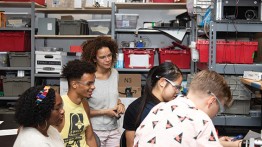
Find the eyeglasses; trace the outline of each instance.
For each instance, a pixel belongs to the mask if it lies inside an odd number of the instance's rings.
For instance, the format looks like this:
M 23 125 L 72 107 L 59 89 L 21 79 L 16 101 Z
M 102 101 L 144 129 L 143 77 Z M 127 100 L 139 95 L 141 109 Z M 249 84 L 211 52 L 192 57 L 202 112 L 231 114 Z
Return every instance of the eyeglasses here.
M 182 88 L 182 86 L 177 84 L 170 80 L 166 78 L 164 78 L 165 80 L 178 90 L 180 91 Z
M 112 58 L 112 53 L 109 54 L 105 56 L 99 56 L 98 58 L 102 60 L 105 60 L 107 58 Z
M 78 83 L 85 86 L 90 86 L 94 85 L 94 82 L 92 81 L 88 82 L 84 82 L 78 81 L 76 82 Z
M 214 93 L 210 92 L 209 93 L 209 94 L 215 97 L 218 103 L 219 107 L 219 112 L 222 113 L 226 110 L 225 109 L 221 102 L 216 96 Z

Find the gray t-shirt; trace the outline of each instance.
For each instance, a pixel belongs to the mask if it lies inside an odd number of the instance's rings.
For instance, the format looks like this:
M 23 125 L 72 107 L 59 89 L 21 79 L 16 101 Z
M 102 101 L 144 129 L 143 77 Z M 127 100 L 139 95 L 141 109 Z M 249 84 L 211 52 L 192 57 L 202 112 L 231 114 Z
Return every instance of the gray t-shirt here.
M 88 99 L 88 102 L 91 110 L 96 110 L 113 108 L 117 105 L 118 95 L 118 72 L 116 69 L 112 68 L 111 74 L 109 78 L 105 80 L 103 80 L 95 79 L 95 90 L 93 91 L 92 98 Z M 91 118 L 91 120 L 92 126 L 94 130 L 113 130 L 117 128 L 117 120 L 114 116 L 114 118 L 108 116 L 102 115 L 104 116 L 96 116 Z

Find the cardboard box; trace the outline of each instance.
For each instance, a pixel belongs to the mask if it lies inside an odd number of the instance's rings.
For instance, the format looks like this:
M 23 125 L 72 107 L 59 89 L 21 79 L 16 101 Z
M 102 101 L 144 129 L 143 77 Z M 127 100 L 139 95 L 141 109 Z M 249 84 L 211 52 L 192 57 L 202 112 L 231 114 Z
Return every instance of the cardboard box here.
M 60 93 L 60 86 L 50 86 L 51 88 L 55 90 L 55 92 Z
M 118 85 L 119 97 L 136 97 L 136 98 L 141 96 L 141 75 L 139 74 L 119 74 L 119 81 Z

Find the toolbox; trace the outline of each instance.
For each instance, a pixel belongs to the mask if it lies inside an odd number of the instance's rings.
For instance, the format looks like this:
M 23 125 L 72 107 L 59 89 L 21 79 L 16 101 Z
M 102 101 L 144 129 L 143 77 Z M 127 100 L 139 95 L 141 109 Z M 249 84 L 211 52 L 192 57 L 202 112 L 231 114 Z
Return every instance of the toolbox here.
M 253 56 L 255 52 L 258 48 L 258 42 L 256 41 L 233 41 L 217 40 L 216 43 L 216 63 L 221 63 L 240 64 L 253 64 Z M 208 62 L 209 52 L 209 40 L 198 40 L 197 43 L 197 49 L 199 52 L 199 62 L 203 63 L 207 63 Z
M 150 68 L 154 66 L 154 57 L 155 49 L 131 49 L 123 48 L 124 58 L 124 67 L 127 68 Z
M 181 69 L 190 69 L 190 65 L 191 59 L 190 49 L 186 46 L 180 44 L 176 42 L 172 42 L 173 44 L 174 45 L 164 48 L 160 48 L 159 51 L 159 60 L 160 64 L 164 62 L 171 62 L 178 66 Z
M 30 51 L 31 47 L 31 45 L 30 40 L 31 40 L 30 36 L 31 36 L 29 31 L 0 31 L 0 51 Z
M 30 67 L 31 63 L 31 53 L 29 52 L 9 52 L 9 55 L 10 67 Z
M 56 18 L 39 18 L 38 21 L 38 34 L 41 35 L 57 35 L 59 31 L 58 28 L 58 23 Z
M 45 5 L 45 0 L 5 0 L 7 1 L 20 2 L 33 2 L 37 3 L 41 5 Z
M 5 78 L 4 76 L 3 82 L 3 86 L 4 96 L 18 96 L 20 95 L 31 86 L 30 78 L 29 76 L 21 77 L 6 76 Z
M 88 31 L 88 25 L 87 21 L 83 20 L 61 20 L 59 24 L 59 27 L 60 35 L 84 35 L 89 34 Z

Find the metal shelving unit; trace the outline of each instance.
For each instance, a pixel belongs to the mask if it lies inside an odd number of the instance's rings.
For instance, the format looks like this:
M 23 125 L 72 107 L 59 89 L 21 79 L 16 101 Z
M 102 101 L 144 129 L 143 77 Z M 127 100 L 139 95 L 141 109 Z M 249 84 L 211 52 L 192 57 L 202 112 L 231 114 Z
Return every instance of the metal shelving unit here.
M 33 68 L 29 67 L 0 67 L 0 70 L 30 70 Z
M 35 77 L 53 77 L 60 78 L 62 76 L 59 74 L 35 74 Z
M 261 126 L 261 117 L 253 117 L 245 115 L 219 115 L 212 119 L 212 120 L 214 124 L 214 125 L 227 126 L 250 126 L 254 127 Z
M 262 32 L 262 28 L 261 30 L 262 24 L 260 23 L 237 23 L 229 21 L 230 22 L 224 23 L 226 22 L 221 23 L 215 22 L 211 22 L 210 25 L 210 33 L 209 31 L 210 38 L 209 43 L 210 41 L 209 50 L 209 57 L 208 68 L 212 70 L 219 72 L 217 73 L 230 74 L 243 74 L 243 72 L 247 70 L 256 71 L 261 71 L 262 67 L 262 64 L 217 64 L 216 61 L 216 41 L 217 33 L 220 32 Z
M 94 38 L 100 36 L 98 35 L 35 35 L 36 38 Z M 109 35 L 104 35 L 110 37 L 112 36 Z
M 199 64 L 198 68 L 201 69 L 208 68 L 217 72 L 221 74 L 231 74 L 236 75 L 243 74 L 243 72 L 248 70 L 253 71 L 261 71 L 262 67 L 262 64 L 220 64 L 216 63 L 216 47 L 217 33 L 222 32 L 254 32 L 252 33 L 258 32 L 262 32 L 261 28 L 262 24 L 260 23 L 238 23 L 233 21 L 223 22 L 217 22 L 212 21 L 210 22 L 209 39 L 210 37 L 209 42 L 210 42 L 209 47 L 209 60 L 207 65 Z M 255 117 L 247 115 L 221 115 L 214 118 L 213 121 L 215 125 L 226 126 L 245 126 L 256 127 L 261 126 L 261 117 Z
M 36 11 L 37 13 L 41 13 L 50 14 L 50 13 L 55 14 L 111 14 L 111 8 L 105 7 L 100 8 L 90 7 L 86 7 L 81 9 L 67 8 L 37 8 Z
M 35 12 L 40 14 L 40 13 L 44 15 L 43 17 L 49 18 L 49 14 L 69 14 L 69 15 L 73 14 L 78 15 L 78 14 L 82 15 L 84 14 L 88 15 L 97 14 L 111 14 L 111 8 L 109 7 L 103 7 L 99 8 L 91 7 L 87 7 L 79 9 L 69 8 L 37 8 L 36 7 Z M 100 35 L 34 35 L 35 39 L 39 39 L 37 41 L 39 40 L 38 44 L 44 43 L 41 45 L 45 47 L 48 46 L 54 47 L 50 42 L 54 41 L 69 42 L 72 44 L 75 42 L 81 42 L 83 39 L 83 41 L 87 39 L 92 39 L 99 36 Z M 53 79 L 60 79 L 62 75 L 58 74 L 48 73 L 34 73 L 35 79 L 36 81 L 40 80 Z M 111 37 L 111 35 L 105 35 L 103 36 Z M 64 46 L 69 48 L 68 44 L 64 45 Z M 63 50 L 66 51 L 68 50 Z
M 31 31 L 31 28 L 22 27 L 20 28 L 21 27 L 17 28 L 14 27 L 10 28 L 12 27 L 8 28 L 0 28 L 0 31 Z
M 115 3 L 115 6 L 119 9 L 151 9 L 155 10 L 168 9 L 186 9 L 186 3 Z M 113 9 L 113 6 L 112 7 Z
M 16 100 L 20 97 L 0 97 L 0 100 Z
M 132 34 L 130 33 L 137 34 L 165 34 L 164 31 L 159 30 L 155 29 L 142 29 L 144 28 L 138 29 L 116 29 L 115 22 L 115 13 L 116 13 L 121 9 L 140 10 L 186 10 L 186 3 L 112 3 L 111 25 L 111 34 L 112 38 L 116 39 L 116 34 Z M 116 69 L 120 72 L 147 72 L 150 70 L 148 69 L 128 69 L 122 68 L 124 69 Z M 181 69 L 182 71 L 187 73 L 191 72 L 191 69 Z M 187 27 L 186 32 L 190 32 L 191 29 Z M 173 30 L 174 32 L 178 32 L 178 30 Z
M 30 78 L 31 86 L 33 86 L 35 82 L 34 71 L 34 62 L 35 56 L 34 58 L 35 44 L 34 36 L 35 34 L 35 8 L 41 8 L 45 6 L 43 6 L 33 2 L 6 2 L 1 1 L 0 4 L 0 9 L 8 12 L 8 10 L 14 8 L 18 8 L 19 11 L 24 12 L 24 11 L 28 12 L 31 16 L 31 26 L 30 28 L 24 27 L 12 27 L 0 28 L 0 31 L 30 31 L 31 35 L 31 66 L 29 67 L 1 67 L 0 70 L 8 71 L 13 70 L 17 71 L 19 70 L 30 71 Z M 0 100 L 16 100 L 19 98 L 17 97 L 0 97 Z

